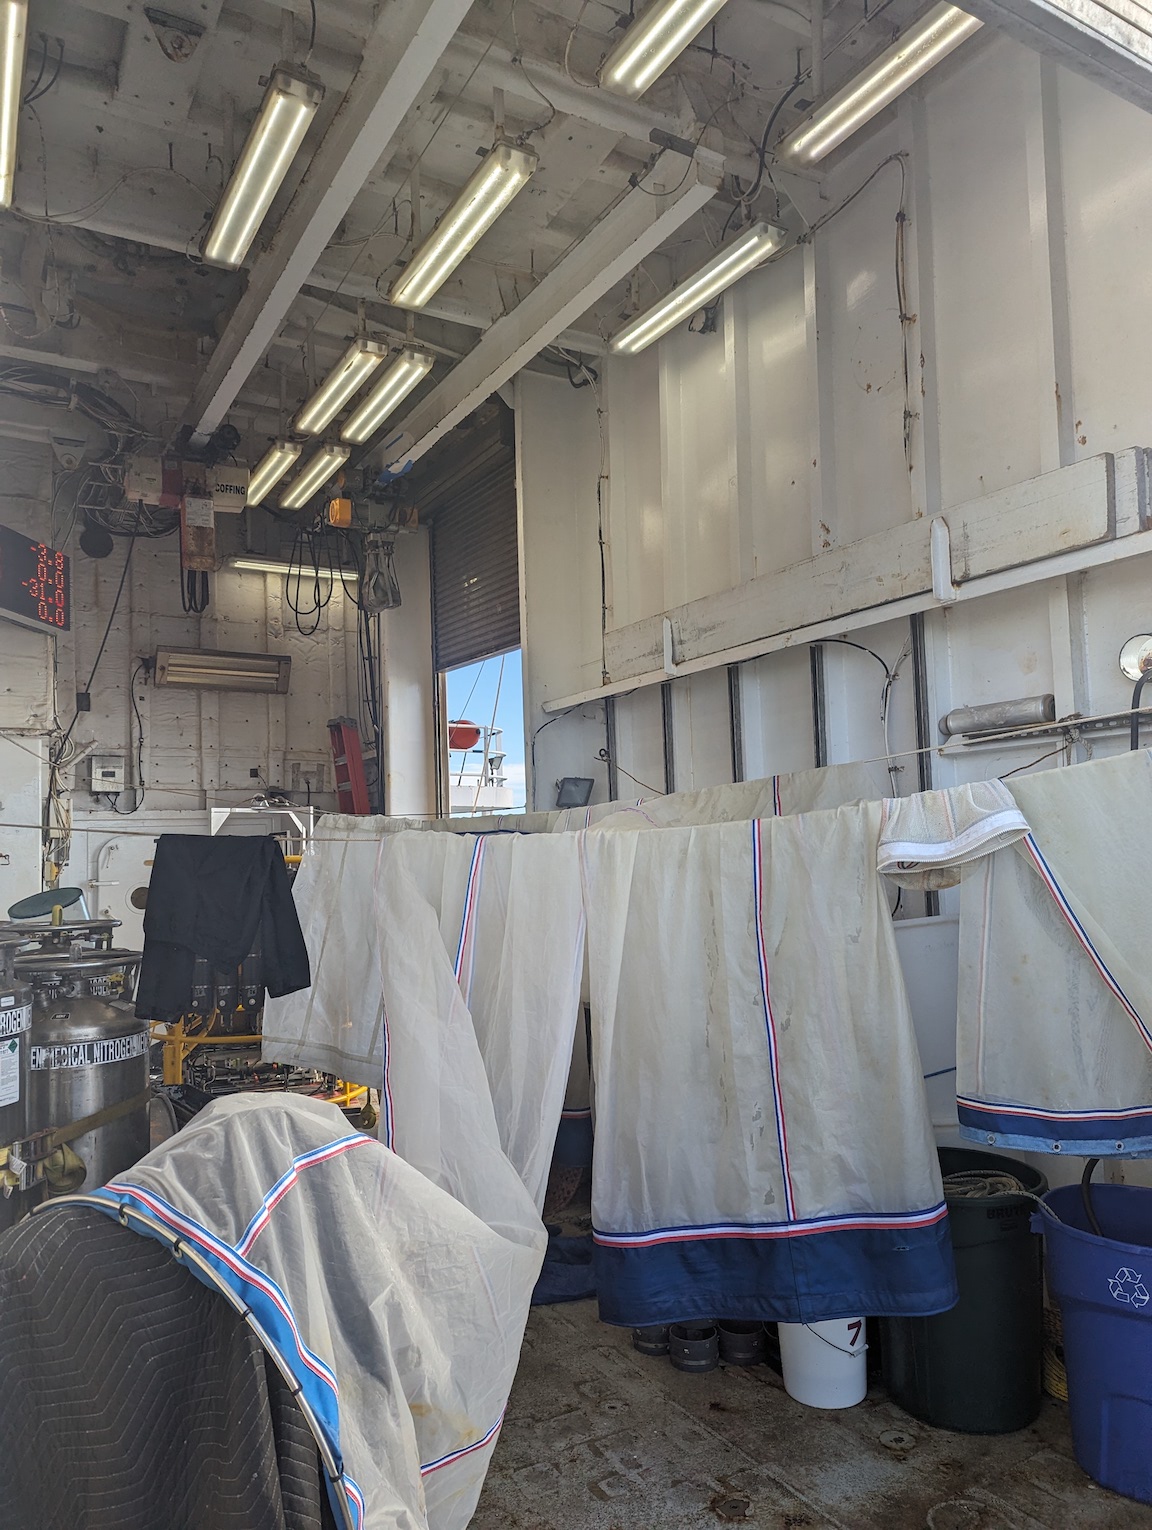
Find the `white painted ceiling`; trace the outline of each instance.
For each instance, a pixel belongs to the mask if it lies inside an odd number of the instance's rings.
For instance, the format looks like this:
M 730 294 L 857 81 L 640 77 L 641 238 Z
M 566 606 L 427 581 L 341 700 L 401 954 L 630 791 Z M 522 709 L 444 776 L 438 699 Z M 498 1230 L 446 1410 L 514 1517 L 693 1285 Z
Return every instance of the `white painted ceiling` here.
M 379 158 L 272 339 L 243 381 L 229 416 L 255 455 L 342 351 L 355 329 L 360 302 L 371 331 L 398 338 L 407 321 L 383 296 L 410 249 L 412 169 L 418 167 L 422 228 L 429 230 L 492 143 L 496 89 L 502 90 L 506 131 L 536 148 L 541 166 L 529 185 L 415 322 L 415 338 L 445 355 L 426 391 L 584 237 L 660 153 L 647 134 L 657 126 L 724 154 L 725 170 L 754 175 L 757 145 L 774 104 L 811 58 L 807 0 L 731 0 L 697 42 L 637 104 L 598 90 L 595 70 L 629 13 L 602 0 L 476 0 L 391 142 L 379 145 Z M 220 272 L 199 263 L 198 243 L 263 93 L 261 81 L 287 53 L 306 59 L 310 22 L 307 0 L 288 10 L 262 0 L 166 0 L 165 9 L 204 30 L 188 57 L 168 60 L 142 0 L 31 0 L 26 88 L 51 81 L 63 43 L 57 83 L 22 113 L 15 211 L 0 215 L 0 357 L 51 362 L 83 375 L 110 368 L 130 387 L 152 426 L 168 432 L 190 423 L 192 390 L 246 285 L 247 272 Z M 317 0 L 316 39 L 307 62 L 326 86 L 326 97 L 248 261 L 267 246 L 361 62 L 366 38 L 407 0 Z M 568 329 L 566 343 L 598 349 L 636 294 L 645 305 L 717 243 L 734 204 L 731 181 L 722 192 Z M 915 10 L 914 0 L 842 0 L 825 8 L 826 80 L 829 91 L 894 34 Z M 773 139 L 795 122 L 810 93 L 804 81 L 774 127 Z M 778 201 L 767 179 L 755 211 L 773 217 Z

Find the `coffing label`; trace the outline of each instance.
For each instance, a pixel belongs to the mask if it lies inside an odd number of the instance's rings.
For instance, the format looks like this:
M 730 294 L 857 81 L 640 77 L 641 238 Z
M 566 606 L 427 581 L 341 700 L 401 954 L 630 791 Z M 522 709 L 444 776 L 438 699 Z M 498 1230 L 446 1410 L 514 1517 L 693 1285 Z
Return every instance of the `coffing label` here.
M 29 1030 L 31 1023 L 32 1006 L 28 1004 L 17 1008 L 0 1011 L 0 1038 L 15 1036 Z
M 31 1046 L 30 1051 L 30 1067 L 34 1070 L 77 1068 L 124 1062 L 146 1054 L 149 1044 L 149 1032 L 143 1031 L 129 1036 L 77 1043 Z

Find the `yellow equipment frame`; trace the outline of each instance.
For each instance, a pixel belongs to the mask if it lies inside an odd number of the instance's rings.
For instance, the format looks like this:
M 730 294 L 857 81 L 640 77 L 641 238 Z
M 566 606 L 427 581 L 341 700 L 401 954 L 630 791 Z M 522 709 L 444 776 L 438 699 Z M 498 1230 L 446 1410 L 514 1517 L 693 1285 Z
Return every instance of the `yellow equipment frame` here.
M 199 1046 L 259 1046 L 263 1040 L 261 1034 L 227 1034 L 213 1029 L 219 1017 L 219 1011 L 213 1011 L 204 1023 L 189 1031 L 187 1017 L 182 1017 L 176 1022 L 151 1022 L 151 1041 L 163 1045 L 162 1081 L 166 1085 L 184 1084 L 184 1067 L 189 1057 Z M 350 1108 L 360 1095 L 368 1096 L 366 1087 L 342 1080 L 337 1080 L 335 1093 L 327 1098 L 341 1108 Z

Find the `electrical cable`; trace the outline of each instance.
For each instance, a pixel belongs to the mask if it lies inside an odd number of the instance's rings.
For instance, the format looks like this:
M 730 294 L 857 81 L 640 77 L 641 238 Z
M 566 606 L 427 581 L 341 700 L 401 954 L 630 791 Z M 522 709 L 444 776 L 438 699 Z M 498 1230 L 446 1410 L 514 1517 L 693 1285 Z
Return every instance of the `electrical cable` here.
M 38 90 L 33 87 L 33 92 L 24 98 L 22 105 L 28 106 L 38 101 L 48 94 L 56 84 L 59 79 L 64 58 L 65 43 L 63 38 L 57 38 L 58 48 L 58 53 L 53 74 L 46 84 Z M 37 82 L 39 85 L 39 76 Z
M 871 656 L 879 663 L 884 671 L 886 680 L 891 679 L 891 672 L 886 662 L 876 651 L 857 642 L 844 638 L 823 638 L 820 642 L 852 647 Z
M 47 63 L 48 47 L 48 38 L 46 33 L 42 32 L 39 35 L 41 43 L 41 53 L 39 69 L 36 78 L 21 101 L 22 106 L 29 104 L 34 98 L 37 90 L 43 78 Z
M 558 108 L 531 78 L 523 62 L 522 51 L 516 24 L 516 7 L 519 0 L 512 0 L 509 16 L 515 43 L 515 62 L 531 88 L 549 108 L 551 115 L 545 122 L 527 130 L 524 136 L 526 137 L 550 125 L 558 113 Z
M 636 777 L 621 765 L 618 760 L 613 757 L 606 748 L 600 748 L 597 758 L 603 762 L 614 766 L 617 772 L 624 775 L 635 784 L 641 787 L 655 797 L 662 797 L 668 795 L 666 791 L 654 787 Z
M 807 77 L 799 73 L 777 101 L 769 115 L 757 149 L 759 166 L 756 178 L 748 192 L 742 192 L 738 178 L 732 177 L 740 202 L 749 205 L 759 193 L 766 173 L 768 140 L 774 125 L 787 102 Z
M 183 569 L 181 581 L 181 595 L 183 610 L 189 614 L 200 615 L 206 611 L 210 602 L 210 592 L 209 577 L 206 571 Z
M 1037 733 L 1049 732 L 1062 727 L 1072 732 L 1093 721 L 1114 722 L 1121 716 L 1127 726 L 1127 710 L 1122 714 L 1111 713 L 1061 719 L 1055 722 L 1029 725 L 1013 731 L 1008 737 L 1011 742 Z M 576 703 L 548 716 L 531 735 L 531 759 L 534 772 L 536 763 L 536 738 L 546 727 L 586 705 L 591 705 L 598 698 L 593 698 L 586 702 Z M 895 751 L 892 758 L 910 760 L 930 755 L 946 758 L 956 758 L 956 752 L 946 752 L 945 746 L 936 744 Z M 45 825 L 14 820 L 0 820 L 0 829 L 9 830 L 40 831 Z M 345 843 L 349 837 L 342 835 L 325 835 L 319 833 L 313 836 L 313 842 Z M 186 795 L 186 788 L 152 786 L 149 791 L 156 794 Z M 53 739 L 58 733 L 58 729 L 22 730 L 29 736 Z M 853 765 L 865 765 L 887 762 L 887 756 L 881 755 L 852 761 Z M 125 829 L 124 834 L 155 838 L 155 831 Z M 980 744 L 988 745 L 998 741 L 998 735 L 981 736 Z M 442 816 L 438 813 L 415 814 L 407 816 L 432 819 Z M 9 738 L 14 730 L 0 728 L 0 734 Z M 1040 758 L 1046 759 L 1064 751 L 1063 747 Z M 1025 770 L 1041 761 L 1035 760 L 1017 769 Z M 71 762 L 69 755 L 61 761 L 63 766 Z M 634 689 L 622 695 L 633 695 Z
M 1100 1161 L 1100 1157 L 1093 1157 L 1086 1160 L 1080 1183 L 1081 1197 L 1087 1219 L 1092 1230 L 1096 1236 L 1103 1238 L 1104 1234 L 1093 1204 L 1091 1189 L 1091 1179 Z
M 361 675 L 364 700 L 371 729 L 376 770 L 376 784 L 380 812 L 385 811 L 384 795 L 383 731 L 380 710 L 380 694 L 379 645 L 373 630 L 373 622 L 379 631 L 380 613 L 372 614 L 358 606 L 358 622 L 361 659 Z
M 549 717 L 533 731 L 530 741 L 530 755 L 532 771 L 532 801 L 533 810 L 537 809 L 537 795 L 538 783 L 536 771 L 536 741 L 540 733 L 553 723 L 568 715 L 578 708 L 570 707 Z
M 1036 765 L 1065 752 L 1067 748 L 1067 743 L 1062 743 L 1059 747 L 1005 773 L 997 779 L 1004 780 L 1011 776 L 1029 769 Z
M 310 31 L 306 62 L 310 61 L 316 43 L 317 21 L 317 13 L 316 0 L 309 0 L 310 12 Z
M 651 192 L 642 183 L 652 171 L 665 151 L 661 149 L 653 158 L 651 163 L 645 171 L 631 175 L 628 182 L 629 187 L 655 197 L 664 197 L 675 193 L 685 184 L 691 171 L 695 153 L 699 148 L 705 134 L 720 113 L 729 107 L 735 98 L 734 93 L 730 95 L 716 107 L 702 125 L 692 145 L 693 153 L 680 180 L 673 187 Z
M 140 166 L 124 173 L 109 187 L 88 203 L 65 212 L 47 212 L 43 215 L 14 210 L 14 215 L 25 221 L 52 224 L 66 224 L 89 217 L 102 210 L 118 189 L 128 181 L 142 175 L 149 176 L 162 174 L 171 175 L 185 183 L 202 198 L 206 206 L 214 205 L 215 196 L 182 173 L 167 165 Z
M 89 694 L 105 650 L 117 613 L 131 563 L 136 539 L 134 535 L 130 540 L 110 614 L 91 671 L 83 691 Z M 77 707 L 61 742 L 61 748 L 68 743 L 76 723 L 80 715 L 80 709 Z
M 890 668 L 884 659 L 874 650 L 858 642 L 844 638 L 826 638 L 820 642 L 851 647 L 870 656 L 880 664 L 885 674 L 885 682 L 882 690 L 880 719 L 882 724 L 886 760 L 894 798 L 900 795 L 898 789 L 898 775 L 902 767 L 896 764 L 896 757 L 891 752 L 889 739 L 888 720 L 891 692 L 901 666 L 911 651 L 911 638 L 906 640 L 894 665 Z
M 591 0 L 581 0 L 580 6 L 567 38 L 563 52 L 562 61 L 562 66 L 566 75 L 576 84 L 588 88 L 598 88 L 597 82 L 588 82 L 577 79 L 570 68 L 570 55 L 574 39 L 589 4 Z
M 808 236 L 822 228 L 854 202 L 879 174 L 890 164 L 900 164 L 902 175 L 902 190 L 901 201 L 903 205 L 903 189 L 906 178 L 906 168 L 907 152 L 902 150 L 891 154 L 881 161 L 858 187 L 838 205 L 809 226 Z
M 362 570 L 353 541 L 343 531 L 321 525 L 317 527 L 297 527 L 288 560 L 289 566 L 285 574 L 285 598 L 292 612 L 297 630 L 304 636 L 312 636 L 321 626 L 321 613 L 328 606 L 344 570 L 360 574 Z M 345 586 L 346 593 L 359 608 L 360 603 L 359 584 L 351 591 Z M 346 548 L 352 556 L 346 564 L 342 553 Z M 305 594 L 311 584 L 310 598 Z
M 129 696 L 132 710 L 137 726 L 137 739 L 135 756 L 136 770 L 136 779 L 134 784 L 135 798 L 134 806 L 121 816 L 127 816 L 138 811 L 144 803 L 146 788 L 144 777 L 144 724 L 135 693 L 135 686 L 140 673 L 150 671 L 152 661 L 139 658 L 130 676 Z M 131 717 L 129 723 L 129 746 L 131 752 L 132 736 Z
M 79 515 L 113 535 L 150 538 L 171 535 L 179 525 L 178 511 L 124 504 L 123 485 L 123 457 L 153 439 L 114 398 L 92 384 L 69 378 L 43 365 L 11 362 L 0 364 L 0 393 L 82 414 L 107 432 L 105 454 L 72 471 L 81 475 L 69 533 Z

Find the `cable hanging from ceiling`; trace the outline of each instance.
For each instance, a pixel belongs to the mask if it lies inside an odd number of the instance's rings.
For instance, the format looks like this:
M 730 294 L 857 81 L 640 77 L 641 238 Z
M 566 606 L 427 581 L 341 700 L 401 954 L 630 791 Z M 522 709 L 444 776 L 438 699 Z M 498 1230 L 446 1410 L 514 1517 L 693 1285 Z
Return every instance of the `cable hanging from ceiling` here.
M 105 451 L 83 466 L 77 487 L 75 511 L 114 536 L 153 538 L 171 535 L 179 525 L 179 512 L 124 502 L 123 465 L 125 457 L 154 439 L 113 396 L 89 383 L 76 380 L 45 366 L 7 361 L 0 364 L 0 393 L 84 415 L 107 432 Z

